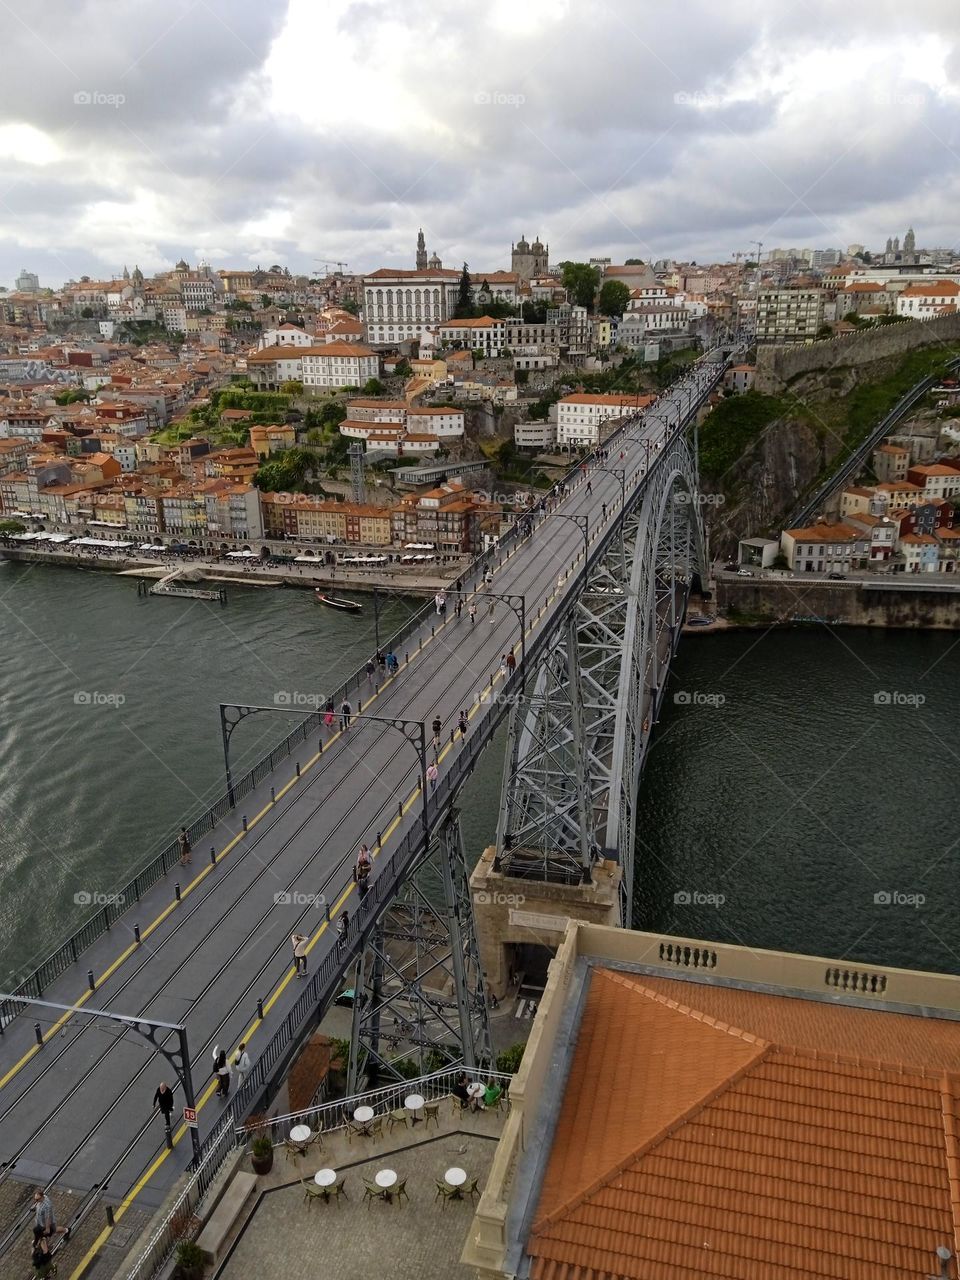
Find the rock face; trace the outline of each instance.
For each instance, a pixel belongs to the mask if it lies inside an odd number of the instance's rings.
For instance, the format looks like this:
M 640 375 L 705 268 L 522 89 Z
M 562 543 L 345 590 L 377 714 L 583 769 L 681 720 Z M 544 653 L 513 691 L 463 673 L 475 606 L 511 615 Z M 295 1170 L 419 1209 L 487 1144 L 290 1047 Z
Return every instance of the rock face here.
M 717 500 L 705 504 L 705 516 L 712 550 L 716 555 L 735 555 L 738 538 L 777 532 L 786 513 L 794 507 L 800 495 L 807 491 L 828 460 L 823 434 L 807 422 L 790 418 L 773 420 L 738 461 L 732 473 L 718 480 L 707 476 L 701 476 L 702 491 L 708 495 L 715 494 Z

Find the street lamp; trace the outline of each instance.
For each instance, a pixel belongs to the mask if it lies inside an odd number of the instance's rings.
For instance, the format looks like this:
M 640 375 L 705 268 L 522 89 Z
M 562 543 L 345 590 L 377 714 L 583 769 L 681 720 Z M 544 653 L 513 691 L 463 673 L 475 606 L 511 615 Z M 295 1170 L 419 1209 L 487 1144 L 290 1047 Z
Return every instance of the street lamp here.
M 585 514 L 569 514 L 561 512 L 554 512 L 553 515 L 558 518 L 568 520 L 577 524 L 581 529 L 584 539 L 584 559 L 585 565 L 589 554 L 589 516 Z
M 483 590 L 482 595 L 478 591 L 478 596 L 483 599 L 500 601 L 507 605 L 514 613 L 518 620 L 520 627 L 521 661 L 521 676 L 523 680 L 526 651 L 526 599 L 524 595 L 512 594 L 501 594 Z M 446 594 L 453 594 L 465 600 L 469 593 L 465 592 L 455 592 Z

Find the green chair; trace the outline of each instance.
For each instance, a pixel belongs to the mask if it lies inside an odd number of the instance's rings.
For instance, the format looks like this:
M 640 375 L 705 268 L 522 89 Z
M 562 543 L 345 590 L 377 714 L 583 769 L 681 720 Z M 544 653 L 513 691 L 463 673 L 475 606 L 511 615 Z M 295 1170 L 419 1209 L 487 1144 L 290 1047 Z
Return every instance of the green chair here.
M 405 1129 L 408 1125 L 408 1116 L 406 1110 L 391 1110 L 387 1117 L 389 1133 L 398 1125 L 402 1125 Z
M 456 1198 L 458 1194 L 457 1189 L 449 1186 L 444 1182 L 437 1180 L 435 1184 L 436 1188 L 435 1202 L 440 1199 L 444 1210 L 447 1202 Z
M 300 1181 L 304 1191 L 304 1202 L 312 1204 L 318 1200 L 326 1200 L 328 1195 L 327 1189 L 321 1188 L 314 1183 L 306 1182 L 301 1175 Z
M 377 1116 L 367 1126 L 369 1135 L 373 1137 L 378 1138 L 383 1136 L 383 1126 L 384 1116 Z
M 338 1208 L 340 1198 L 349 1199 L 346 1192 L 345 1185 L 345 1179 L 341 1178 L 333 1187 L 329 1188 L 330 1195 L 338 1201 Z
M 464 1194 L 479 1199 L 481 1195 L 481 1192 L 478 1183 L 478 1179 L 474 1177 L 468 1187 L 464 1189 Z
M 386 1202 L 386 1190 L 364 1180 L 364 1201 L 367 1202 L 368 1211 L 374 1200 L 378 1200 L 382 1202 Z
M 407 1199 L 409 1202 L 409 1196 L 406 1190 L 406 1178 L 399 1180 L 393 1191 L 398 1207 L 402 1199 Z
M 351 1120 L 348 1120 L 345 1127 L 348 1143 L 352 1145 L 353 1138 L 359 1136 L 366 1136 L 367 1132 L 367 1127 Z
M 284 1144 L 286 1160 L 296 1159 L 303 1156 L 306 1150 L 305 1145 L 293 1142 L 289 1139 L 285 1139 Z
M 437 1127 L 440 1127 L 439 1115 L 441 1102 L 429 1102 L 424 1105 L 423 1109 L 425 1128 L 432 1120 Z

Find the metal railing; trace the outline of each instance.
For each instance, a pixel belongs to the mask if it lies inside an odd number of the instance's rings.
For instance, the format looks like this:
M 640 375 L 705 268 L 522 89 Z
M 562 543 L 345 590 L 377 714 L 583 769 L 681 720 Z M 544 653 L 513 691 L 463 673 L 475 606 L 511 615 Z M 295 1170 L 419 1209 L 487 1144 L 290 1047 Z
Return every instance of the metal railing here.
M 237 1127 L 235 1131 L 238 1144 L 244 1143 L 255 1135 L 266 1134 L 276 1147 L 289 1137 L 291 1129 L 298 1125 L 308 1125 L 314 1133 L 321 1132 L 326 1134 L 339 1129 L 345 1129 L 359 1106 L 366 1105 L 372 1108 L 376 1116 L 382 1116 L 394 1110 L 403 1110 L 406 1097 L 418 1093 L 427 1103 L 451 1096 L 453 1087 L 464 1069 L 462 1065 L 454 1065 L 420 1077 L 394 1082 L 387 1086 L 312 1106 L 304 1110 L 273 1117 L 255 1125 Z M 513 1078 L 511 1074 L 479 1067 L 474 1074 L 474 1079 L 495 1082 L 506 1092 Z
M 148 1280 L 163 1268 L 179 1241 L 192 1238 L 191 1230 L 206 1195 L 228 1156 L 236 1147 L 236 1138 L 232 1124 L 224 1118 L 205 1143 L 200 1163 L 161 1224 L 153 1234 L 127 1276 L 126 1280 Z

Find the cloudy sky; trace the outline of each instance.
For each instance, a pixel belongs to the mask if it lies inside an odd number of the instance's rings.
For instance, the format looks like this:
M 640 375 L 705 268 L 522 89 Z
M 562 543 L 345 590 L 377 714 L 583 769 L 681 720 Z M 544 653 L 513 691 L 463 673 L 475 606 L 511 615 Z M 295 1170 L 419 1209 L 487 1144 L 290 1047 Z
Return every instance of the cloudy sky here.
M 955 0 L 765 0 L 681 0 L 485 0 L 475 6 L 447 0 L 163 0 L 1 0 L 0 34 L 4 65 L 0 109 L 0 284 L 27 266 L 51 286 L 81 274 L 104 276 L 137 263 L 149 274 L 184 257 L 234 267 L 279 262 L 306 273 L 338 258 L 355 271 L 412 263 L 417 227 L 447 264 L 488 270 L 509 265 L 510 240 L 541 234 L 556 261 L 593 255 L 725 259 L 759 239 L 766 246 L 875 247 L 914 224 L 919 245 L 954 246 L 960 205 L 960 7 Z

